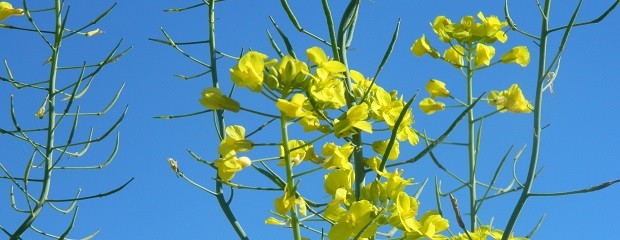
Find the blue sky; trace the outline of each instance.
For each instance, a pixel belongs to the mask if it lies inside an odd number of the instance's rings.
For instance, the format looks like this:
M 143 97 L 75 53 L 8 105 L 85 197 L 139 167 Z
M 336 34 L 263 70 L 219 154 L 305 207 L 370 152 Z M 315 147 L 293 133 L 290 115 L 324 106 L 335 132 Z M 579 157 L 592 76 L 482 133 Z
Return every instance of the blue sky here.
M 78 65 L 85 61 L 96 64 L 122 37 L 121 49 L 134 48 L 119 61 L 110 65 L 96 77 L 87 95 L 77 102 L 83 111 L 100 111 L 124 83 L 124 89 L 116 107 L 100 118 L 82 118 L 76 138 L 86 139 L 90 125 L 98 136 L 129 106 L 128 114 L 118 129 L 121 138 L 120 149 L 114 162 L 102 171 L 55 171 L 51 197 L 68 199 L 80 187 L 84 196 L 112 190 L 131 178 L 136 178 L 126 189 L 109 197 L 81 202 L 76 226 L 71 236 L 78 238 L 100 228 L 96 239 L 236 239 L 213 197 L 178 178 L 169 169 L 165 158 L 175 157 L 184 173 L 212 190 L 214 173 L 212 169 L 193 160 L 187 153 L 188 148 L 207 160 L 215 160 L 217 143 L 210 114 L 174 120 L 153 119 L 153 116 L 182 114 L 203 110 L 197 100 L 202 89 L 212 84 L 208 76 L 192 80 L 181 80 L 172 74 L 194 75 L 205 71 L 169 47 L 147 40 L 151 38 L 163 39 L 161 27 L 176 41 L 197 41 L 207 39 L 207 16 L 205 7 L 180 13 L 165 13 L 164 9 L 188 6 L 200 1 L 120 1 L 110 15 L 96 26 L 106 33 L 91 38 L 75 37 L 63 42 L 61 66 Z M 602 23 L 574 29 L 563 55 L 553 94 L 545 93 L 543 124 L 551 124 L 544 131 L 540 163 L 544 170 L 533 186 L 535 192 L 564 191 L 592 186 L 620 177 L 616 137 L 620 136 L 616 91 L 620 87 L 616 73 L 618 49 L 616 25 L 620 24 L 620 13 L 614 12 Z M 381 73 L 379 82 L 385 89 L 397 89 L 408 98 L 430 78 L 437 78 L 447 83 L 452 93 L 463 100 L 465 83 L 454 68 L 428 57 L 414 58 L 409 49 L 414 40 L 425 34 L 438 49 L 444 49 L 428 25 L 437 15 L 444 15 L 457 22 L 463 15 L 475 15 L 478 11 L 503 17 L 503 1 L 362 1 L 359 21 L 349 58 L 350 65 L 368 76 L 374 72 L 388 44 L 397 19 L 401 19 L 401 31 L 392 56 Z M 534 239 L 606 239 L 616 234 L 620 211 L 618 186 L 594 193 L 554 198 L 530 198 L 515 229 L 518 236 L 527 234 L 545 212 L 547 217 Z M 249 48 L 277 57 L 266 36 L 266 30 L 277 35 L 268 17 L 272 16 L 291 40 L 297 53 L 302 56 L 306 48 L 318 44 L 295 30 L 277 1 L 265 1 L 258 5 L 243 1 L 226 1 L 217 5 L 217 44 L 220 51 L 234 55 Z M 486 120 L 480 160 L 480 178 L 488 181 L 496 164 L 511 144 L 518 148 L 528 145 L 517 167 L 517 175 L 523 180 L 531 143 L 532 115 L 505 113 Z M 50 53 L 39 36 L 33 33 L 0 29 L 0 59 L 7 61 L 15 78 L 25 82 L 36 82 L 46 78 L 48 65 L 43 65 Z M 514 64 L 494 67 L 476 76 L 477 92 L 507 88 L 513 83 L 519 83 L 528 99 L 533 100 L 537 61 L 534 41 L 510 31 L 506 45 L 497 46 L 498 56 L 516 45 L 526 45 L 532 52 L 532 63 L 524 69 Z M 254 239 L 286 239 L 291 235 L 289 230 L 263 224 L 278 193 L 236 190 L 232 207 L 249 236 Z M 43 126 L 44 122 L 33 116 L 44 99 L 42 93 L 30 90 L 17 90 L 7 83 L 0 83 L 0 128 L 12 129 L 8 96 L 13 95 L 21 127 Z M 422 211 L 435 208 L 432 179 L 438 176 L 445 192 L 457 184 L 433 165 L 430 158 L 425 157 L 417 164 L 404 166 L 405 174 L 419 182 L 430 180 L 420 199 Z M 16 175 L 21 175 L 31 152 L 29 146 L 6 135 L 0 135 L 0 162 Z M 327 34 L 319 1 L 290 1 L 302 25 L 310 31 L 326 38 Z M 110 1 L 66 1 L 71 7 L 68 28 L 77 28 L 114 3 Z M 428 116 L 415 107 L 415 128 L 437 137 L 460 111 L 451 109 Z M 533 33 L 538 33 L 539 14 L 534 1 L 515 2 L 510 4 L 512 17 L 519 27 Z M 508 195 L 488 202 L 481 214 L 483 223 L 493 220 L 496 228 L 503 228 L 517 196 Z M 0 181 L 0 225 L 13 230 L 26 216 L 12 211 L 9 193 L 11 183 L 4 179 Z M 439 146 L 434 152 L 445 165 L 464 176 L 466 149 L 450 146 Z M 93 146 L 84 157 L 64 160 L 67 165 L 86 165 L 101 163 L 113 148 L 113 137 Z M 50 233 L 61 233 L 71 218 L 46 209 L 34 225 Z M 552 6 L 551 26 L 558 26 L 567 22 L 577 1 L 570 0 Z M 585 1 L 577 21 L 587 21 L 600 15 L 613 1 Z M 244 89 L 238 89 L 234 96 L 245 106 L 273 111 L 266 101 Z M 317 172 L 301 182 L 310 191 L 317 191 L 316 200 L 327 201 L 320 180 L 325 172 Z M 260 125 L 265 120 L 245 113 L 227 115 L 227 124 Z M 249 169 L 238 174 L 235 181 L 252 185 L 270 186 L 258 173 Z M 230 90 L 228 70 L 235 62 L 224 59 L 218 63 L 223 90 Z M 186 47 L 187 52 L 208 62 L 208 46 Z M 41 28 L 50 29 L 52 20 L 47 12 L 33 15 Z M 401 156 L 411 157 L 423 148 L 401 144 Z M 12 17 L 2 23 L 25 27 L 30 26 L 24 17 Z M 256 158 L 272 156 L 277 149 L 260 148 L 250 156 Z M 255 138 L 268 143 L 276 130 L 267 128 Z M 334 0 L 331 7 L 335 17 L 343 11 L 344 4 Z M 77 73 L 61 73 L 59 81 L 65 83 L 73 80 Z M 465 128 L 461 127 L 450 139 L 455 141 L 464 140 Z M 561 35 L 551 37 L 550 52 L 556 51 Z M 38 9 L 49 7 L 48 3 L 31 1 L 29 8 Z M 501 185 L 509 182 L 511 171 L 504 171 Z M 480 106 L 476 111 L 480 114 L 492 111 L 492 107 Z M 24 239 L 39 239 L 40 235 L 29 233 Z M 18 206 L 25 208 L 25 203 L 18 198 Z M 457 223 L 449 216 L 455 232 Z M 6 71 L 0 70 L 0 76 L 7 77 Z M 317 235 L 308 234 L 311 239 L 318 239 Z M 301 132 L 294 131 L 297 137 L 302 138 Z M 460 204 L 465 205 L 464 193 Z

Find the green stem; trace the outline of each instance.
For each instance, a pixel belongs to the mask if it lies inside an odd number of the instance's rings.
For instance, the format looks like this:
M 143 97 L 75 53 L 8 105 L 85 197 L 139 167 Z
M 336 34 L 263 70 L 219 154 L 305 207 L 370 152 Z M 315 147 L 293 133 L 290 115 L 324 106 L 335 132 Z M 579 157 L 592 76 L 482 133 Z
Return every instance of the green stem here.
M 283 112 L 280 119 L 282 135 L 282 145 L 284 152 L 284 156 L 286 172 L 286 195 L 291 196 L 295 196 L 296 194 L 293 172 L 293 165 L 292 161 L 290 157 L 290 148 L 288 144 L 288 137 L 287 122 L 285 118 Z M 297 213 L 297 208 L 295 204 L 290 210 L 291 218 L 291 225 L 293 230 L 294 240 L 301 240 L 300 225 Z M 285 96 L 282 97 L 285 98 Z
M 62 5 L 60 0 L 56 0 L 54 9 L 55 13 L 55 38 L 50 61 L 50 77 L 47 90 L 49 98 L 48 101 L 48 121 L 47 134 L 45 150 L 45 167 L 43 177 L 43 182 L 39 198 L 36 204 L 28 216 L 11 236 L 11 240 L 21 239 L 21 235 L 29 228 L 40 213 L 48 199 L 48 195 L 50 190 L 51 181 L 51 177 L 53 166 L 54 136 L 56 124 L 55 102 L 56 98 L 56 81 L 58 65 L 59 52 L 62 40 L 63 26 L 63 22 L 61 14 Z
M 219 85 L 217 73 L 217 56 L 215 36 L 215 4 L 216 0 L 209 0 L 208 8 L 209 22 L 209 33 L 210 66 L 213 87 L 219 88 Z M 216 181 L 216 187 L 215 194 L 217 201 L 229 222 L 241 240 L 242 239 L 249 239 L 242 227 L 236 218 L 224 196 L 222 181 Z M 219 136 L 225 136 L 224 110 L 219 110 L 215 112 Z M 219 176 L 217 176 L 218 180 Z
M 475 176 L 476 168 L 476 164 L 475 135 L 475 121 L 473 109 L 468 112 L 468 148 L 469 170 L 469 176 L 470 176 L 468 185 L 470 190 L 469 192 L 470 214 L 470 231 L 474 231 L 476 227 L 476 220 L 477 216 L 476 211 L 476 174 Z M 473 94 L 473 81 L 474 67 L 471 60 L 471 46 L 468 47 L 467 54 L 467 67 L 466 71 L 467 85 L 467 103 L 470 107 L 473 103 L 474 99 Z
M 530 194 L 535 175 L 541 138 L 541 126 L 542 104 L 542 97 L 544 82 L 546 59 L 547 40 L 549 32 L 548 29 L 548 24 L 551 2 L 550 0 L 546 0 L 544 8 L 544 17 L 542 18 L 539 51 L 539 62 L 536 89 L 536 94 L 534 106 L 534 119 L 533 125 L 534 129 L 532 144 L 532 152 L 527 177 L 523 190 L 505 228 L 502 240 L 508 240 L 516 222 Z

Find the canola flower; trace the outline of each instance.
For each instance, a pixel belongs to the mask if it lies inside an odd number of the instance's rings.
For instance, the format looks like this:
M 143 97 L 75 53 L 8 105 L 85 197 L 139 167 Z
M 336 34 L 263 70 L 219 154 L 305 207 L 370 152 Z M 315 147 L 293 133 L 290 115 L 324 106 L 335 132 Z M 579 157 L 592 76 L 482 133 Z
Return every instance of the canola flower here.
M 13 7 L 11 3 L 3 1 L 1 2 L 0 3 L 0 21 L 2 21 L 6 19 L 11 16 L 20 16 L 24 14 L 24 10 L 22 9 L 17 9 Z

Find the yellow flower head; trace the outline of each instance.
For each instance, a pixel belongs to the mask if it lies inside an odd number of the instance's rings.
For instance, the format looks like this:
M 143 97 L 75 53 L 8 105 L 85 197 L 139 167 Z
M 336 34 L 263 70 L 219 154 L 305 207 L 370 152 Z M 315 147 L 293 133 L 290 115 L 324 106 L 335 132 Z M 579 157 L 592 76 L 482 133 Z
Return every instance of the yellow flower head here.
M 221 180 L 227 182 L 231 180 L 237 172 L 241 171 L 245 167 L 251 165 L 251 161 L 246 157 L 237 158 L 236 154 L 233 150 L 227 153 L 227 154 L 213 162 L 217 169 L 217 173 Z
M 250 151 L 253 147 L 253 142 L 245 139 L 245 127 L 238 125 L 228 126 L 225 130 L 227 135 L 221 142 L 218 149 L 218 153 L 221 155 L 225 155 L 231 152 L 245 152 Z
M 445 236 L 440 235 L 439 233 L 449 228 L 449 223 L 447 219 L 443 218 L 437 211 L 432 210 L 427 212 L 420 218 L 419 223 L 419 228 L 414 231 L 406 233 L 408 239 L 428 238 L 431 239 L 445 239 Z
M 429 115 L 434 113 L 434 112 L 443 110 L 445 108 L 445 104 L 441 102 L 437 102 L 435 101 L 431 98 L 426 98 L 422 100 L 419 105 L 420 109 L 425 113 Z
M 424 55 L 425 54 L 429 54 L 431 57 L 436 58 L 440 57 L 440 56 L 439 52 L 430 46 L 430 42 L 426 39 L 425 35 L 422 35 L 422 37 L 416 40 L 411 48 L 411 50 L 414 55 L 419 57 Z
M 372 143 L 372 148 L 375 153 L 382 155 L 384 155 L 387 149 L 389 143 L 389 139 L 384 141 L 376 141 Z M 394 143 L 388 155 L 388 159 L 391 160 L 396 160 L 398 157 L 400 152 L 399 149 L 399 143 L 398 141 L 394 141 Z
M 437 97 L 449 97 L 450 95 L 449 89 L 448 91 L 445 83 L 436 79 L 431 79 L 426 85 L 426 91 L 430 94 L 433 99 Z
M 444 51 L 444 58 L 447 62 L 451 63 L 454 67 L 459 68 L 463 67 L 464 66 L 464 62 L 463 57 L 465 53 L 465 49 L 461 46 L 460 45 L 456 45 Z
M 281 111 L 283 115 L 289 118 L 293 118 L 302 117 L 306 115 L 306 110 L 305 112 L 303 108 L 304 102 L 308 99 L 304 96 L 306 95 L 300 94 L 299 93 L 294 95 L 290 101 L 283 99 L 278 99 L 276 103 L 277 108 Z
M 23 15 L 24 11 L 23 9 L 15 9 L 10 3 L 6 2 L 2 1 L 4 2 L 0 2 L 0 21 L 2 21 L 6 19 L 11 16 L 16 16 Z
M 345 65 L 340 62 L 332 60 L 329 60 L 323 49 L 319 47 L 315 46 L 307 49 L 306 54 L 309 60 L 318 66 L 319 70 L 316 71 L 325 71 L 333 74 L 340 73 L 346 71 Z
M 359 105 L 357 105 L 350 108 L 345 115 L 334 121 L 334 130 L 335 136 L 339 138 L 348 136 L 356 132 L 355 128 L 369 133 L 372 133 L 372 128 L 371 123 L 367 122 L 368 116 L 368 106 L 366 103 L 362 103 Z
M 516 63 L 523 67 L 527 66 L 529 64 L 530 60 L 530 54 L 526 46 L 517 46 L 512 49 L 501 57 L 501 61 L 504 63 Z
M 338 168 L 343 169 L 352 169 L 352 165 L 349 161 L 349 157 L 353 152 L 354 148 L 351 143 L 347 142 L 342 146 L 338 146 L 333 143 L 327 143 L 323 146 L 322 151 L 322 155 L 326 157 L 323 163 L 323 168 L 328 169 Z
M 351 204 L 348 213 L 344 213 L 340 218 L 335 225 L 333 225 L 328 234 L 328 239 L 333 240 L 344 240 L 349 239 L 360 232 L 362 232 L 360 236 L 362 238 L 367 239 L 374 236 L 378 227 L 378 222 L 371 222 L 374 218 L 377 212 L 377 208 L 373 204 L 366 200 L 361 200 Z
M 472 29 L 472 34 L 476 35 L 477 37 L 482 38 L 485 43 L 492 43 L 499 39 L 503 43 L 507 39 L 504 32 L 500 29 L 508 25 L 507 22 L 502 22 L 495 16 L 484 17 L 484 13 L 480 12 L 476 15 L 483 22 L 475 25 Z
M 229 97 L 222 95 L 221 91 L 217 88 L 211 87 L 212 88 L 207 88 L 202 91 L 201 97 L 199 100 L 200 103 L 207 108 L 213 110 L 225 109 L 234 112 L 238 112 L 240 109 L 240 104 L 235 100 Z
M 352 186 L 354 178 L 354 173 L 352 169 L 337 169 L 325 175 L 325 180 L 324 187 L 325 191 L 332 196 L 336 195 L 337 190 L 341 188 L 352 194 Z
M 242 87 L 246 87 L 255 92 L 259 92 L 261 91 L 264 78 L 264 71 L 266 63 L 265 59 L 269 58 L 265 54 L 258 52 L 254 51 L 249 51 L 243 56 L 239 59 L 238 64 L 234 67 L 230 69 L 232 81 L 236 84 Z M 266 64 L 272 64 L 270 62 Z
M 411 232 L 417 230 L 419 223 L 415 219 L 416 214 L 417 216 L 419 203 L 415 198 L 411 197 L 405 192 L 399 192 L 396 198 L 395 203 L 395 210 L 388 219 L 389 224 L 397 228 L 406 232 Z
M 447 29 L 451 24 L 452 24 L 450 19 L 449 19 L 444 16 L 437 16 L 434 21 L 435 22 L 431 25 L 434 31 L 442 42 L 448 43 L 451 41 L 452 37 L 448 34 Z
M 495 53 L 495 48 L 492 46 L 488 46 L 484 44 L 480 43 L 479 42 L 476 46 L 476 53 L 474 57 L 474 63 L 476 67 L 479 67 L 483 65 L 489 66 L 490 64 L 491 59 L 494 57 Z
M 497 107 L 498 110 L 514 112 L 515 113 L 529 113 L 533 110 L 533 106 L 529 102 L 524 96 L 518 84 L 514 84 L 508 89 L 500 92 L 496 91 L 491 91 L 488 97 L 488 101 L 490 105 L 498 106 Z
M 288 142 L 288 146 L 291 151 L 290 151 L 289 155 L 292 161 L 293 165 L 299 165 L 302 161 L 306 159 L 306 153 L 311 146 L 311 145 L 304 146 L 305 142 L 301 140 L 289 140 Z M 284 158 L 284 154 L 285 155 L 283 146 L 281 146 L 280 149 L 280 157 L 281 157 L 280 161 L 278 165 L 281 166 L 285 166 Z M 294 149 L 296 150 L 291 150 Z

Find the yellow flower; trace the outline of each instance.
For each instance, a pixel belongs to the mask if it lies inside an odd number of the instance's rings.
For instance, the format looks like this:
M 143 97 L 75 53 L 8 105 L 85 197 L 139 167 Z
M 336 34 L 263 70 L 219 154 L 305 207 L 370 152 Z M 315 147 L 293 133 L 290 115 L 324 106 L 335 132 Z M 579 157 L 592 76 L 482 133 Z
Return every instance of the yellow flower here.
M 517 84 L 514 84 L 507 90 L 505 106 L 508 111 L 518 113 L 529 113 L 533 110 L 533 106 L 529 102 L 524 96 L 521 90 Z
M 415 219 L 416 214 L 417 216 L 419 203 L 415 198 L 411 197 L 405 192 L 399 192 L 394 202 L 395 204 L 395 210 L 388 219 L 389 224 L 403 231 L 410 232 L 415 230 L 419 224 Z
M 449 228 L 448 220 L 442 217 L 438 212 L 432 210 L 425 213 L 420 219 L 418 228 L 413 231 L 407 233 L 407 240 L 412 240 L 421 238 L 440 239 L 445 239 L 445 236 L 437 234 Z
M 352 193 L 352 186 L 355 176 L 355 175 L 352 169 L 337 169 L 325 175 L 324 188 L 326 192 L 332 196 L 336 196 L 335 195 L 338 189 L 345 189 L 348 193 Z
M 521 90 L 517 84 L 512 84 L 510 88 L 501 92 L 497 91 L 492 91 L 489 93 L 488 100 L 489 104 L 492 105 L 497 106 L 497 109 L 503 112 L 507 110 L 508 111 L 516 113 L 528 113 L 533 110 L 533 106 L 529 102 L 524 96 Z
M 358 129 L 372 134 L 372 127 L 370 123 L 366 121 L 368 118 L 368 106 L 365 102 L 360 104 L 352 107 L 342 116 L 334 121 L 334 130 L 335 136 L 339 138 L 349 136 L 357 131 L 353 129 Z
M 389 145 L 389 140 L 384 140 L 386 141 L 376 141 L 372 143 L 372 148 L 377 154 L 384 155 L 387 149 L 388 143 Z M 400 152 L 399 149 L 399 143 L 398 141 L 394 141 L 394 143 L 388 155 L 388 159 L 390 160 L 394 160 L 398 158 Z
M 464 66 L 464 62 L 463 57 L 465 53 L 465 49 L 463 47 L 459 45 L 455 45 L 444 52 L 444 59 L 453 65 L 454 67 L 459 68 Z
M 340 73 L 346 71 L 345 65 L 340 62 L 333 60 L 329 60 L 323 49 L 319 47 L 315 46 L 307 49 L 306 54 L 309 60 L 318 66 L 319 69 L 325 71 L 329 73 Z
M 482 22 L 481 24 L 476 24 L 472 29 L 472 33 L 478 37 L 482 38 L 484 42 L 489 44 L 494 42 L 499 39 L 501 43 L 505 42 L 507 39 L 506 34 L 500 29 L 508 25 L 507 22 L 502 22 L 495 16 L 485 17 L 483 13 L 479 12 L 477 15 Z
M 448 43 L 451 41 L 452 37 L 447 33 L 446 29 L 452 24 L 450 19 L 449 19 L 444 16 L 437 16 L 434 21 L 432 25 L 434 31 L 442 42 Z
M 222 95 L 221 91 L 217 88 L 211 87 L 212 88 L 207 88 L 202 91 L 199 101 L 202 105 L 209 109 L 214 110 L 225 109 L 234 112 L 238 112 L 240 109 L 240 104 L 235 100 L 229 97 Z
M 322 151 L 322 155 L 326 157 L 323 163 L 323 168 L 328 169 L 338 168 L 343 169 L 352 169 L 352 165 L 349 161 L 349 156 L 353 153 L 354 147 L 351 143 L 347 142 L 342 146 L 338 146 L 333 143 L 327 143 L 323 145 Z
M 373 118 L 380 121 L 385 121 L 388 126 L 393 127 L 399 115 L 405 104 L 403 101 L 394 97 L 383 89 L 378 87 L 374 92 L 374 98 L 370 104 L 371 110 L 373 114 Z
M 10 3 L 6 2 L 2 1 L 4 2 L 0 2 L 0 21 L 2 21 L 6 19 L 11 16 L 16 16 L 23 15 L 24 10 L 22 9 L 15 9 Z
M 419 143 L 419 139 L 416 132 L 411 126 L 414 122 L 412 113 L 411 109 L 407 109 L 407 111 L 404 116 L 399 127 L 398 127 L 396 139 L 400 141 L 408 140 L 411 145 L 414 146 L 418 144 Z M 393 111 L 400 113 L 400 112 L 403 108 L 404 107 L 400 107 L 400 109 L 393 109 Z
M 302 117 L 306 115 L 306 113 L 303 109 L 304 102 L 305 102 L 307 98 L 302 94 L 298 94 L 300 93 L 294 95 L 290 101 L 283 99 L 278 99 L 276 103 L 277 108 L 281 111 L 283 115 L 289 118 L 293 118 Z
M 414 55 L 419 57 L 424 55 L 425 54 L 429 54 L 431 57 L 436 58 L 440 57 L 440 56 L 439 52 L 430 46 L 430 42 L 426 39 L 425 35 L 422 35 L 422 37 L 416 40 L 411 48 L 411 50 Z
M 436 79 L 431 79 L 426 85 L 426 91 L 430 94 L 433 99 L 437 97 L 449 97 L 450 95 L 449 89 L 448 91 L 445 83 Z
M 218 175 L 222 181 L 228 182 L 233 178 L 235 174 L 251 164 L 250 158 L 245 157 L 237 158 L 235 151 L 231 151 L 227 153 L 227 154 L 213 162 L 216 167 L 217 167 L 217 171 Z
M 245 152 L 250 151 L 253 147 L 253 142 L 245 139 L 245 127 L 238 125 L 231 125 L 233 126 L 228 126 L 225 130 L 227 136 L 222 140 L 219 146 L 218 151 L 219 155 L 225 155 L 231 152 Z
M 377 222 L 372 222 L 377 211 L 377 209 L 373 204 L 366 200 L 359 200 L 361 201 L 354 202 L 349 209 L 348 213 L 344 214 L 330 230 L 328 234 L 328 239 L 333 240 L 344 240 L 349 239 L 353 236 L 364 230 L 360 236 L 362 238 L 369 238 L 374 236 L 377 230 L 378 226 Z
M 523 67 L 527 66 L 529 64 L 530 60 L 530 54 L 526 46 L 517 46 L 512 49 L 501 57 L 501 61 L 504 63 L 516 63 Z
M 445 108 L 445 104 L 441 102 L 437 102 L 435 101 L 431 98 L 425 98 L 420 102 L 419 106 L 422 111 L 428 115 L 433 114 L 434 112 L 443 110 Z
M 382 177 L 387 179 L 385 186 L 385 194 L 381 196 L 381 200 L 385 203 L 388 199 L 395 200 L 400 192 L 403 192 L 406 186 L 410 185 L 413 180 L 412 178 L 406 179 L 402 178 L 403 170 L 395 169 L 393 173 L 386 172 L 382 173 L 379 173 Z
M 481 43 L 476 44 L 476 53 L 474 57 L 474 63 L 476 67 L 479 67 L 483 65 L 489 66 L 490 64 L 491 59 L 494 57 L 495 53 L 495 48 L 492 46 L 488 46 Z
M 306 160 L 306 154 L 307 150 L 312 146 L 310 145 L 305 146 L 305 142 L 301 140 L 289 140 L 288 142 L 288 146 L 291 151 L 290 151 L 289 155 L 294 166 L 299 165 L 305 158 Z M 281 145 L 280 150 L 280 157 L 281 157 L 280 161 L 278 165 L 281 166 L 285 166 L 284 153 L 284 149 Z M 291 149 L 296 149 L 294 150 Z
M 285 215 L 295 206 L 296 200 L 295 196 L 293 195 L 289 195 L 287 191 L 285 191 L 283 196 L 279 197 L 274 200 L 274 206 L 276 210 L 279 214 Z
M 243 56 L 239 60 L 238 64 L 234 67 L 230 69 L 232 81 L 236 84 L 242 87 L 246 87 L 255 92 L 261 92 L 264 76 L 264 71 L 266 63 L 265 61 L 268 57 L 264 54 L 259 52 L 253 51 L 249 51 Z

